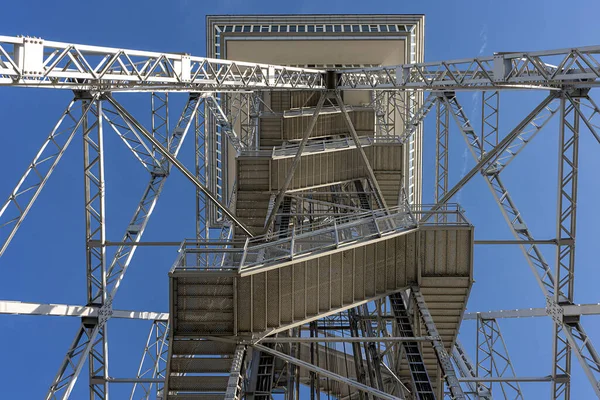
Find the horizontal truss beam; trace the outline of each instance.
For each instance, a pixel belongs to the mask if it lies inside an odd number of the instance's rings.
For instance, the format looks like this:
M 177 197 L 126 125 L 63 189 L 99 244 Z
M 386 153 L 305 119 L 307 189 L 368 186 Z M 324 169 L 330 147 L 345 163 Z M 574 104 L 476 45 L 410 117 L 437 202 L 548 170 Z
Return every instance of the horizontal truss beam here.
M 484 319 L 511 318 L 544 317 L 549 315 L 546 308 L 529 308 L 527 309 L 504 310 L 483 312 L 469 312 L 464 314 L 463 320 L 476 320 L 478 314 Z M 564 317 L 570 316 L 593 315 L 600 315 L 600 304 L 576 304 L 572 305 L 563 305 L 562 308 Z
M 48 41 L 40 38 L 0 36 L 0 85 L 8 86 L 82 90 L 170 92 L 168 91 L 225 91 L 283 89 L 327 90 L 324 70 L 297 68 L 274 65 L 214 59 L 189 55 L 123 49 Z M 341 73 L 337 83 L 339 89 L 437 90 L 532 89 L 559 89 L 566 86 L 587 88 L 600 85 L 600 46 L 584 47 L 533 52 L 499 53 L 492 56 L 454 60 L 346 70 Z

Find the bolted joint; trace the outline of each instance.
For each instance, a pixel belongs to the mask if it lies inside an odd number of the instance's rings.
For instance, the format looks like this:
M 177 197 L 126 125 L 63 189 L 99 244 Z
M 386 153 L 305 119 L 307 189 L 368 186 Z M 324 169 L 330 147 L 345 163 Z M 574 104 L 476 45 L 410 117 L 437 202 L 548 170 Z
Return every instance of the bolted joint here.
M 562 306 L 555 302 L 552 296 L 546 296 L 546 311 L 547 315 L 551 317 L 557 324 L 563 324 L 564 314 L 564 309 Z
M 113 313 L 112 303 L 112 299 L 108 299 L 105 303 L 98 311 L 98 323 L 101 327 L 102 326 L 106 323 L 106 321 L 112 317 Z

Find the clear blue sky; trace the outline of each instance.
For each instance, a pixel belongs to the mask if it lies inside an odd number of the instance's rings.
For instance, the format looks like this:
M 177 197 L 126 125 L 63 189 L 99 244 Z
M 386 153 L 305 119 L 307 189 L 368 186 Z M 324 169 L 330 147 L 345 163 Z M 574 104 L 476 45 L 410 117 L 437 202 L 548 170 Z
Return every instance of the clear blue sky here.
M 538 50 L 600 44 L 600 25 L 596 22 L 600 3 L 592 1 L 571 2 L 487 1 L 434 2 L 380 1 L 358 2 L 333 0 L 291 2 L 226 0 L 214 3 L 195 1 L 60 1 L 50 6 L 47 1 L 31 0 L 27 2 L 4 2 L 0 16 L 0 35 L 33 35 L 51 40 L 138 49 L 205 54 L 205 14 L 284 13 L 420 13 L 426 14 L 425 60 L 455 59 L 500 51 Z M 0 299 L 40 302 L 85 304 L 85 280 L 81 153 L 81 140 L 75 140 L 1 262 Z M 0 384 L 4 398 L 34 399 L 43 397 L 80 323 L 72 318 L 4 316 L 0 317 Z M 2 88 L 0 92 L 0 201 L 5 199 L 70 99 L 70 92 Z M 557 131 L 555 123 L 548 126 L 505 172 L 505 180 L 536 238 L 555 238 Z M 543 297 L 518 247 L 476 247 L 475 281 L 469 306 L 470 311 L 544 306 Z M 582 303 L 599 302 L 595 234 L 598 188 L 595 172 L 600 169 L 599 146 L 585 130 L 582 134 L 579 203 L 578 231 L 576 301 Z M 106 133 L 108 240 L 119 240 L 147 180 L 145 173 L 113 135 Z M 115 308 L 128 309 L 167 310 L 167 273 L 176 256 L 175 249 L 144 249 L 138 252 L 115 301 Z M 547 319 L 500 321 L 518 376 L 551 374 L 551 322 Z M 144 240 L 177 240 L 193 235 L 193 189 L 179 174 L 173 173 L 148 229 Z M 148 329 L 147 323 L 114 320 L 109 323 L 111 376 L 126 377 L 135 375 Z M 480 239 L 509 238 L 509 232 L 481 177 L 477 177 L 459 195 Z M 544 94 L 520 93 L 502 96 L 501 132 L 507 132 L 538 103 Z M 450 165 L 452 185 L 473 162 L 455 128 L 452 133 Z M 433 200 L 433 120 L 426 121 L 424 200 Z M 593 393 L 574 358 L 572 399 L 593 399 Z M 548 398 L 549 384 L 523 384 L 528 399 Z M 582 321 L 600 347 L 600 322 L 596 316 Z M 463 324 L 463 343 L 474 336 L 474 324 Z M 77 386 L 73 398 L 88 397 L 84 378 Z M 135 104 L 135 96 L 123 102 L 139 114 L 149 109 Z M 468 111 L 474 109 L 473 99 L 469 93 L 460 98 Z M 130 389 L 113 386 L 113 398 L 119 398 Z M 191 141 L 182 153 L 184 161 L 191 162 Z M 547 259 L 554 262 L 553 250 L 549 249 Z

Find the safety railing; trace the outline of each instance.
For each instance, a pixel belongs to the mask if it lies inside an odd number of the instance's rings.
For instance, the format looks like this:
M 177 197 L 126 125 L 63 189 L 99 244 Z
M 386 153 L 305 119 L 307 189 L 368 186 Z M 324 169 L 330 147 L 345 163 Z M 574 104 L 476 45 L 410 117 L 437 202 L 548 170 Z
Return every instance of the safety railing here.
M 436 223 L 428 219 L 424 225 L 437 225 L 470 226 L 461 208 L 455 204 L 448 204 L 436 209 L 431 205 L 419 205 L 409 208 L 401 206 L 384 210 L 383 209 L 332 217 L 327 221 L 316 224 L 309 224 L 283 231 L 277 231 L 277 240 L 267 235 L 247 239 L 243 241 L 205 241 L 185 240 L 182 244 L 179 255 L 171 271 L 233 270 L 238 271 L 248 268 L 303 258 L 316 253 L 348 246 L 357 243 L 419 227 L 419 218 L 424 215 L 439 215 L 442 222 Z M 198 263 L 199 257 L 203 261 Z
M 311 141 L 307 143 L 303 151 L 303 155 L 355 148 L 357 148 L 353 140 L 349 137 L 325 140 Z M 273 147 L 273 150 L 241 150 L 238 154 L 243 157 L 258 157 L 281 158 L 291 157 L 295 156 L 298 150 L 299 143 L 293 143 L 285 145 Z M 361 136 L 358 141 L 362 147 L 375 145 L 396 144 L 402 144 L 402 138 L 398 136 L 373 137 L 365 136 Z

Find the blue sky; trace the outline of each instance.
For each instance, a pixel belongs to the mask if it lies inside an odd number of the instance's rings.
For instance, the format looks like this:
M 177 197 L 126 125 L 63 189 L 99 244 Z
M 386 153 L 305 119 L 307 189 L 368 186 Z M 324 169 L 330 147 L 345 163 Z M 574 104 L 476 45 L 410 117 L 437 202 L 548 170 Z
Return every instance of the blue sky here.
M 541 2 L 513 1 L 408 2 L 404 1 L 307 1 L 291 2 L 226 0 L 212 3 L 196 1 L 60 1 L 50 6 L 47 1 L 31 0 L 26 3 L 4 2 L 0 16 L 0 35 L 29 35 L 51 40 L 147 50 L 205 54 L 205 14 L 284 13 L 425 13 L 425 60 L 455 59 L 506 51 L 541 50 L 599 44 L 600 30 L 597 20 L 600 3 L 591 1 L 572 2 L 570 6 L 555 0 Z M 82 140 L 75 140 L 0 263 L 0 299 L 40 302 L 80 304 L 85 303 L 85 279 L 81 156 Z M 77 318 L 2 316 L 0 320 L 0 383 L 7 398 L 39 398 L 44 395 L 79 325 Z M 67 91 L 0 89 L 0 198 L 3 202 L 71 98 Z M 557 126 L 554 120 L 504 173 L 504 179 L 536 238 L 555 238 Z M 518 247 L 480 246 L 475 249 L 475 283 L 469 305 L 470 311 L 544 306 L 543 297 Z M 582 127 L 580 155 L 578 242 L 575 298 L 578 303 L 599 303 L 595 252 L 596 200 L 600 194 L 595 173 L 600 169 L 599 146 Z M 146 184 L 146 174 L 112 133 L 106 135 L 107 238 L 118 241 Z M 167 272 L 175 259 L 175 249 L 147 249 L 139 250 L 115 301 L 115 309 L 167 310 Z M 551 320 L 542 319 L 500 321 L 518 376 L 546 375 L 551 373 Z M 148 228 L 145 240 L 179 240 L 193 235 L 194 189 L 178 173 L 172 174 Z M 148 330 L 148 323 L 112 320 L 109 326 L 111 377 L 134 376 Z M 480 239 L 510 238 L 510 233 L 481 177 L 476 177 L 458 196 Z M 500 131 L 505 134 L 544 97 L 543 93 L 516 93 L 502 95 Z M 453 127 L 450 150 L 450 185 L 474 164 L 457 130 Z M 424 200 L 433 200 L 434 120 L 426 120 Z M 594 394 L 574 358 L 572 399 L 589 399 Z M 526 398 L 548 398 L 549 384 L 523 384 Z M 147 110 L 147 97 L 131 96 L 122 101 L 137 115 Z M 596 344 L 600 347 L 600 322 L 596 316 L 582 320 Z M 470 93 L 459 98 L 467 110 L 478 110 Z M 463 324 L 463 343 L 474 336 L 474 323 Z M 77 386 L 73 398 L 86 398 L 85 378 Z M 190 141 L 181 153 L 184 162 L 191 162 L 192 148 Z M 121 398 L 130 388 L 112 386 L 113 398 Z M 548 261 L 555 261 L 552 247 L 546 250 Z M 183 103 L 184 96 L 173 96 L 175 105 Z M 172 124 L 177 112 L 173 107 Z

